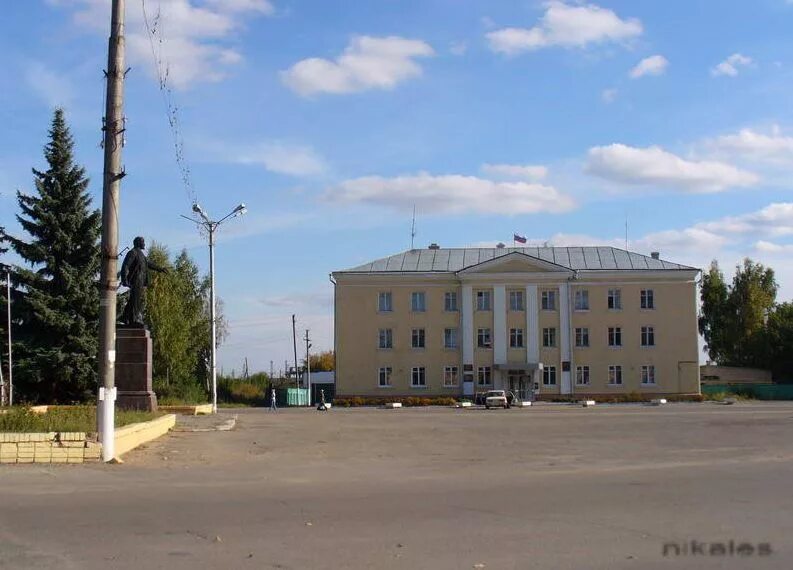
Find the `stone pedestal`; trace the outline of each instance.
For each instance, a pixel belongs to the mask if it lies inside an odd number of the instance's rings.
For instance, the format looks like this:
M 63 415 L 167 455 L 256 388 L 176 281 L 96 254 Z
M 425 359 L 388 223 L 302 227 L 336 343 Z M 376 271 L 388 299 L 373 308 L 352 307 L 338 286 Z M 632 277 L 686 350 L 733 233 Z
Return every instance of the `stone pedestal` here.
M 122 409 L 133 409 L 151 411 L 156 411 L 157 407 L 156 396 L 152 388 L 152 342 L 149 331 L 143 328 L 133 328 L 119 327 L 116 331 L 116 346 L 115 383 L 118 392 L 117 399 L 117 406 Z

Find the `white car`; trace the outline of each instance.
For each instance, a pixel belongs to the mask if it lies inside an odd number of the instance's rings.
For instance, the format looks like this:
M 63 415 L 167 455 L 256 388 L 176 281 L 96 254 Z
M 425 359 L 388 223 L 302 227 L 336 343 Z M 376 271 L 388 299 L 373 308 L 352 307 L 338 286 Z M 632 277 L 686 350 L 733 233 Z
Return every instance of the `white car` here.
M 486 409 L 490 409 L 492 407 L 502 407 L 507 410 L 510 406 L 505 390 L 490 390 L 485 395 L 485 405 Z

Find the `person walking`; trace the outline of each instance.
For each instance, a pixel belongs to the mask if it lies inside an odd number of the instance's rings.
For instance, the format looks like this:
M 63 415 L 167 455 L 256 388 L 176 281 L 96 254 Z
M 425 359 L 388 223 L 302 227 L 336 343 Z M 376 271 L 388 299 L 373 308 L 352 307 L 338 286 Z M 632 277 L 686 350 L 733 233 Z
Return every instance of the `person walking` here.
M 276 393 L 276 389 L 271 389 L 270 400 L 270 411 L 277 411 Z

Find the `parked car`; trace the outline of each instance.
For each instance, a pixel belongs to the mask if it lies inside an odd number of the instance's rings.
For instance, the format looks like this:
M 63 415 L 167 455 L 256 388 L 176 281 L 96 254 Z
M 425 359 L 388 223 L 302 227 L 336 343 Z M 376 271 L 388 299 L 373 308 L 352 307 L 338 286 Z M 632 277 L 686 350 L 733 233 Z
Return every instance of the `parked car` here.
M 492 407 L 502 407 L 507 410 L 510 406 L 510 403 L 506 393 L 504 390 L 490 390 L 485 395 L 485 405 L 486 409 L 490 409 Z

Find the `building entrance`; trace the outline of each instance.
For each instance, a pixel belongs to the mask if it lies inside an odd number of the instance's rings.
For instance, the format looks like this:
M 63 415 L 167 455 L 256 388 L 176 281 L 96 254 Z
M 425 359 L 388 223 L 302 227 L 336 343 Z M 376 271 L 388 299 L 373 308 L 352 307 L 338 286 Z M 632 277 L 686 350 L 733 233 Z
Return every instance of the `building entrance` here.
M 508 387 L 509 391 L 513 392 L 518 401 L 524 401 L 533 400 L 532 396 L 533 392 L 532 388 L 531 375 L 523 372 L 511 371 L 508 375 Z

